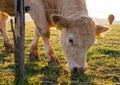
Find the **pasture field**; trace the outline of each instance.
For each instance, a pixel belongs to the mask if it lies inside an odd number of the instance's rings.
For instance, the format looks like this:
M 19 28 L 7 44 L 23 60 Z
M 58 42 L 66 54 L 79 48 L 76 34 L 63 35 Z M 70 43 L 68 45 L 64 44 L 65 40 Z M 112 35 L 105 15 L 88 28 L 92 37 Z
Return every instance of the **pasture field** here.
M 58 30 L 51 29 L 51 42 L 58 58 L 61 64 L 60 66 L 54 66 L 48 65 L 46 58 L 44 57 L 45 55 L 44 46 L 42 41 L 40 38 L 39 45 L 40 60 L 38 61 L 30 62 L 29 59 L 29 50 L 30 44 L 32 41 L 34 33 L 34 27 L 32 22 L 27 22 L 26 25 L 25 44 L 25 62 L 26 76 L 25 85 L 120 85 L 120 25 L 110 25 L 111 29 L 108 33 L 105 34 L 104 38 L 99 38 L 97 39 L 97 43 L 92 47 L 90 49 L 87 55 L 88 69 L 85 73 L 86 74 L 71 74 L 68 70 L 67 66 L 65 65 L 67 64 L 60 46 L 59 41 L 60 31 Z M 0 85 L 13 85 L 14 79 L 14 57 L 12 53 L 5 52 L 5 48 L 3 46 L 3 40 L 1 36 L 0 37 Z M 13 38 L 12 33 L 10 28 L 10 24 L 8 22 L 8 33 L 13 43 Z

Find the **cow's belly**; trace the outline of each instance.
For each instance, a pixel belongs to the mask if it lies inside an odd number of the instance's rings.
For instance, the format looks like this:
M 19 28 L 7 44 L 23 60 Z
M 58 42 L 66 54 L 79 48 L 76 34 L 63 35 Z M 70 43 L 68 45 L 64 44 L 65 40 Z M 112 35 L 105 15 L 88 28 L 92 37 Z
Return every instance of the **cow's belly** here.
M 14 0 L 0 0 L 0 11 L 1 11 L 5 12 L 11 16 L 15 15 L 14 14 Z
M 56 1 L 58 0 L 42 0 L 42 1 L 44 4 L 46 12 L 46 17 L 48 22 L 50 26 L 53 26 L 50 19 L 51 14 L 55 14 L 59 12 L 55 11 L 56 9 L 57 11 L 58 6 L 57 8 L 57 2 Z M 6 13 L 11 16 L 14 16 L 14 0 L 0 0 L 0 11 L 2 11 Z M 25 5 L 27 5 L 32 4 L 28 2 L 31 2 L 29 0 L 25 0 Z M 54 8 L 55 10 L 53 10 Z M 39 10 L 39 9 L 38 8 L 38 10 Z M 52 10 L 52 11 L 51 12 L 51 10 Z
M 9 11 L 11 10 L 1 10 L 1 11 L 6 13 L 11 16 L 14 16 L 14 10 Z

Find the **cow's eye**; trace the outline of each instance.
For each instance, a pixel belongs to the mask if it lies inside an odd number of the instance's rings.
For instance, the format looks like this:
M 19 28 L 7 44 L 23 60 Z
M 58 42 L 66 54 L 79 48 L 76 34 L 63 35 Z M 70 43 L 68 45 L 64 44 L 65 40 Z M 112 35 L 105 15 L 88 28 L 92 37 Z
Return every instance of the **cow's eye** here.
M 73 39 L 69 39 L 69 41 L 73 46 Z

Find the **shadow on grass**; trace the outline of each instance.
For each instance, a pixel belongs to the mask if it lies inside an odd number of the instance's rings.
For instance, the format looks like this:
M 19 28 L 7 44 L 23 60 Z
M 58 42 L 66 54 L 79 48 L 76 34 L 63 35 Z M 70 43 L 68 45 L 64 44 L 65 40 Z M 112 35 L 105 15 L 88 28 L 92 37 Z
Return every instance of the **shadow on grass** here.
M 69 71 L 68 73 L 68 70 L 61 66 L 52 66 L 47 64 L 43 65 L 41 64 L 45 64 L 42 61 L 38 62 L 32 62 L 28 61 L 25 66 L 26 72 L 26 78 L 25 83 L 24 85 L 32 84 L 37 85 L 95 85 L 93 81 L 94 81 L 94 77 L 95 77 L 94 75 L 86 74 L 87 73 L 83 74 L 81 74 L 71 73 L 71 75 Z
M 103 54 L 108 55 L 112 57 L 120 57 L 120 50 L 115 48 L 114 50 L 114 48 L 110 48 L 97 46 L 95 47 L 90 51 L 89 51 L 87 55 L 90 56 L 94 54 L 96 55 Z
M 4 64 L 5 62 L 9 62 L 12 61 L 4 58 L 8 57 L 11 53 L 10 52 L 2 51 L 2 53 L 0 55 L 0 63 Z
M 26 77 L 27 77 L 25 81 L 25 84 L 23 85 L 30 84 L 30 79 L 30 78 L 34 77 L 35 81 L 32 81 L 35 83 L 31 83 L 32 84 L 36 84 L 37 85 L 37 84 L 40 85 L 57 85 L 57 80 L 60 75 L 60 67 L 58 66 L 52 66 L 50 65 L 46 66 L 42 67 L 44 66 L 40 67 L 40 65 L 38 65 L 38 62 L 27 62 L 25 66 L 26 72 Z
M 115 57 L 116 57 L 120 56 L 120 51 L 115 49 L 106 49 L 102 48 L 104 49 L 99 49 L 100 52 L 104 54 L 109 55 Z
M 60 67 L 58 66 L 53 66 L 49 65 L 41 69 L 41 73 L 45 75 L 42 77 L 42 81 L 41 85 L 57 85 L 58 81 L 57 83 L 57 80 L 59 77 L 61 73 L 60 71 Z
M 84 74 L 72 73 L 71 76 L 71 84 L 69 85 L 95 85 L 93 82 L 93 80 L 94 76 L 92 75 Z

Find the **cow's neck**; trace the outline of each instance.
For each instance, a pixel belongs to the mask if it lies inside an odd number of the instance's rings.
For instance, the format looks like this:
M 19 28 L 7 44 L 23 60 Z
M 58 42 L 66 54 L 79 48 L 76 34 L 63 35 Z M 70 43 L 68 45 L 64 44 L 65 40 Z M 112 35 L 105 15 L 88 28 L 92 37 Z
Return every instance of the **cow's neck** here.
M 75 19 L 75 18 L 85 15 L 83 16 L 88 16 L 87 6 L 86 5 L 86 1 L 84 0 L 63 0 L 63 8 L 64 12 L 63 10 L 62 13 L 65 17 L 69 17 Z

